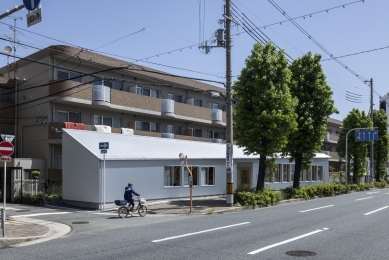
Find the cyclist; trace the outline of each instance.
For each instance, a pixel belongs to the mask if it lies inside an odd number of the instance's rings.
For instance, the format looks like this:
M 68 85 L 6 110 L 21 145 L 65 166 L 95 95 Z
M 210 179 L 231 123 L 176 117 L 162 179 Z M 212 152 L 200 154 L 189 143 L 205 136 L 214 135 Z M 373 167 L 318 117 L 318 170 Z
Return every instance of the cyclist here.
M 140 194 L 136 193 L 136 191 L 132 188 L 133 184 L 129 182 L 127 187 L 125 187 L 124 200 L 126 200 L 130 205 L 131 203 L 130 212 L 132 212 L 134 207 L 135 206 L 134 201 L 132 197 L 132 193 L 133 194 L 137 196 L 140 196 Z

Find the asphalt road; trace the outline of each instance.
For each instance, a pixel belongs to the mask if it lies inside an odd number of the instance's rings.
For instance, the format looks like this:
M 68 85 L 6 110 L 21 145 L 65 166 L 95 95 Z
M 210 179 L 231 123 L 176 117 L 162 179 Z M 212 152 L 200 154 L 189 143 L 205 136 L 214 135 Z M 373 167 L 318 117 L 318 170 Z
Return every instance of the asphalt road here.
M 197 216 L 165 216 L 149 215 L 144 218 L 138 217 L 119 219 L 113 214 L 89 212 L 73 212 L 62 215 L 60 211 L 46 209 L 46 213 L 58 213 L 60 214 L 33 216 L 33 217 L 67 224 L 72 227 L 72 231 L 64 237 L 35 245 L 0 250 L 0 259 L 142 259 L 294 259 L 298 258 L 285 254 L 292 251 L 305 252 L 313 255 L 301 258 L 312 259 L 389 259 L 389 235 L 387 227 L 389 212 L 389 189 L 348 194 L 336 197 L 319 199 L 287 205 L 232 213 Z M 21 215 L 35 214 L 31 212 L 14 212 Z M 71 224 L 80 221 L 90 222 L 86 224 Z

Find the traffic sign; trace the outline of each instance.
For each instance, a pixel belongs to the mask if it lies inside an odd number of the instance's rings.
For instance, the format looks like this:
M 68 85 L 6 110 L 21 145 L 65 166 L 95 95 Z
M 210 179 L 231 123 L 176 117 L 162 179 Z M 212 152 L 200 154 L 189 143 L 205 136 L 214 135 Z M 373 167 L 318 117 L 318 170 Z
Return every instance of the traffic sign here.
M 371 141 L 378 141 L 378 130 L 364 130 L 356 132 L 355 136 L 355 140 L 356 142 Z
M 11 135 L 1 134 L 1 138 L 5 141 L 10 142 L 12 142 L 15 136 L 13 135 Z
M 99 148 L 100 150 L 104 150 L 109 149 L 109 142 L 100 142 L 99 144 Z
M 232 150 L 232 145 L 231 143 L 227 143 L 226 146 L 226 168 L 229 169 L 231 168 L 233 163 Z
M 11 162 L 11 157 L 1 156 L 0 158 L 0 162 Z
M 24 5 L 27 10 L 32 11 L 36 9 L 40 3 L 40 0 L 23 0 Z
M 101 154 L 107 154 L 107 150 L 100 150 L 101 152 Z
M 29 27 L 41 22 L 42 22 L 42 13 L 41 8 L 37 8 L 37 9 L 31 12 L 27 13 L 26 18 L 27 23 L 27 27 Z
M 8 156 L 12 155 L 14 151 L 14 147 L 12 143 L 6 141 L 2 141 L 0 144 L 0 155 L 7 156 Z

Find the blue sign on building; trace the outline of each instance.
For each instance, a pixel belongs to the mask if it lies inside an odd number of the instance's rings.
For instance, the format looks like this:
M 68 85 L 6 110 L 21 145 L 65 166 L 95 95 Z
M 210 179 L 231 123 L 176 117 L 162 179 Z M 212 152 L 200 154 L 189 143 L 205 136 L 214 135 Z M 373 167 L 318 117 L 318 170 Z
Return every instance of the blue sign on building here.
M 38 6 L 40 2 L 40 0 L 23 0 L 24 5 L 27 10 L 31 11 L 35 10 Z
M 101 150 L 105 150 L 109 149 L 109 142 L 100 142 L 99 145 L 99 149 Z
M 355 136 L 355 140 L 356 142 L 371 141 L 378 141 L 378 130 L 363 130 L 356 132 Z

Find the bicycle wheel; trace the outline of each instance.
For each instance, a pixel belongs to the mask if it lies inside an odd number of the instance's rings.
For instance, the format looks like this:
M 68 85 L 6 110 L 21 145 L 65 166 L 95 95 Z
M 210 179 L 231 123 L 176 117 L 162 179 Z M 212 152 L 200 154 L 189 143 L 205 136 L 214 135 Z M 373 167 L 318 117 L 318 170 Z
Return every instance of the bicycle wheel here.
M 138 210 L 139 215 L 142 217 L 146 216 L 147 214 L 147 207 L 142 205 L 141 205 Z
M 120 207 L 118 210 L 118 214 L 119 218 L 127 217 L 127 216 L 129 212 L 128 208 L 124 206 Z

